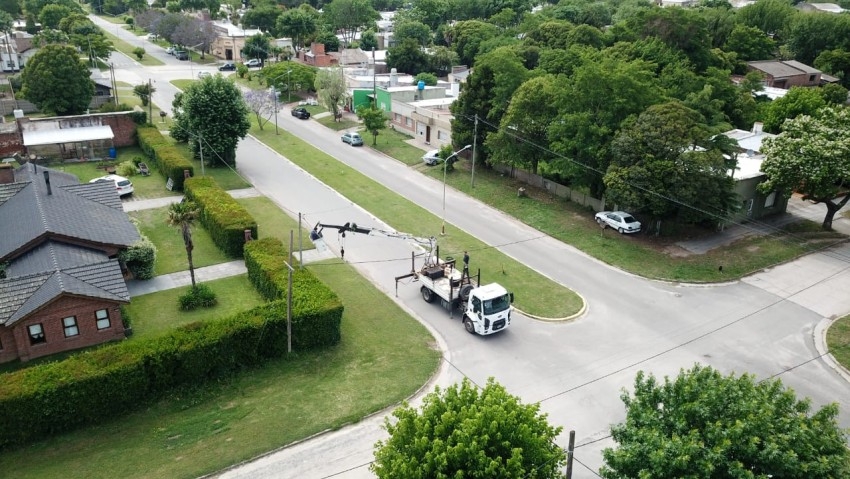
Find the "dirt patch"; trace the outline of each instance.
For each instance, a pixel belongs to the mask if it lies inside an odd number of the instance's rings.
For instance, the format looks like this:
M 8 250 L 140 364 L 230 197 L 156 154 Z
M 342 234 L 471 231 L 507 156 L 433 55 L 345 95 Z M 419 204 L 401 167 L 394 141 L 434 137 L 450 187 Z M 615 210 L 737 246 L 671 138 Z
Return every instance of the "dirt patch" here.
M 666 245 L 662 250 L 663 253 L 671 257 L 676 258 L 681 258 L 688 257 L 694 254 L 694 253 L 674 244 Z

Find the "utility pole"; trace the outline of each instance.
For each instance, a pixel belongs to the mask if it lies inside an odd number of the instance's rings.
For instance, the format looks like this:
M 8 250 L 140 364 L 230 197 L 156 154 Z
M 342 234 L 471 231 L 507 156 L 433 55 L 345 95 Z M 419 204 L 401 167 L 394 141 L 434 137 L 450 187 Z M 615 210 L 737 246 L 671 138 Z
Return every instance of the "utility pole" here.
M 150 124 L 153 125 L 152 118 L 152 89 L 151 80 L 149 77 L 148 86 L 148 96 L 149 116 L 148 114 Z M 116 97 L 117 95 L 117 90 L 116 92 Z
M 566 479 L 572 479 L 573 461 L 574 450 L 575 440 L 575 431 L 571 429 L 569 436 L 569 442 L 567 452 L 567 460 Z
M 471 187 L 474 188 L 474 176 L 476 156 L 477 136 L 478 116 L 476 112 L 474 119 L 474 134 L 473 139 L 472 162 L 472 170 L 471 183 Z
M 373 82 L 373 100 L 375 109 L 377 109 L 378 105 L 376 91 L 376 73 L 375 50 L 375 46 L 372 49 Z
M 201 166 L 201 175 L 205 177 L 204 166 L 203 143 L 203 139 L 202 135 L 199 135 L 199 147 Z
M 292 310 L 292 300 L 293 278 L 293 272 L 294 270 L 291 265 L 292 260 L 293 232 L 294 231 L 290 230 L 289 255 L 289 261 L 285 263 L 288 269 L 288 281 L 287 304 L 287 352 L 291 354 L 292 348 L 292 343 L 291 336 L 292 332 L 291 328 Z

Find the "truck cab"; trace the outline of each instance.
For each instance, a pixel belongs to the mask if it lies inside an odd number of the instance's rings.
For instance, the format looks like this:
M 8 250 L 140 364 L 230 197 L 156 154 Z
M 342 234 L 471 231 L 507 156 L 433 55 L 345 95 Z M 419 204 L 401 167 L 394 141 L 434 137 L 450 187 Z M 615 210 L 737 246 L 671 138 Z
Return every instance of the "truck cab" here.
M 482 335 L 488 335 L 503 330 L 510 325 L 513 298 L 513 294 L 508 292 L 505 288 L 497 283 L 493 283 L 475 288 L 470 292 L 463 320 L 466 332 Z

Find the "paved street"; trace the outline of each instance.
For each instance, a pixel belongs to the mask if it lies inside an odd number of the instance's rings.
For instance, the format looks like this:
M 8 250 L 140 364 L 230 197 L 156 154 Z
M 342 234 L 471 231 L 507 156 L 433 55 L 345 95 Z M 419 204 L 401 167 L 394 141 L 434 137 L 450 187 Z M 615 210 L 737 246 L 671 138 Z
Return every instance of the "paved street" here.
M 751 373 L 762 379 L 777 375 L 801 395 L 812 397 L 815 405 L 840 401 L 842 427 L 850 427 L 850 385 L 819 354 L 815 339 L 817 326 L 826 319 L 850 312 L 849 246 L 845 244 L 738 281 L 712 286 L 693 286 L 652 281 L 621 272 L 449 188 L 446 221 L 584 296 L 589 310 L 578 320 L 564 324 L 543 323 L 518 316 L 509 330 L 489 337 L 472 336 L 437 306 L 422 302 L 416 284 L 399 284 L 397 297 L 393 277 L 409 269 L 410 244 L 394 239 L 349 235 L 345 244 L 345 259 L 430 329 L 444 349 L 446 361 L 435 382 L 448 385 L 465 375 L 481 385 L 491 375 L 526 402 L 539 402 L 551 421 L 566 428 L 558 443 L 565 447 L 568 429 L 577 430 L 576 478 L 592 478 L 601 464 L 601 450 L 613 444 L 607 437 L 609 426 L 625 417 L 619 391 L 631 386 L 636 371 L 643 369 L 659 375 L 672 374 L 697 362 L 711 365 L 725 372 Z M 292 215 L 303 214 L 309 223 L 354 221 L 363 226 L 385 227 L 384 222 L 355 205 L 359 198 L 344 198 L 250 136 L 240 144 L 237 156 L 238 169 L 260 191 Z M 382 436 L 380 415 L 341 430 L 327 433 L 223 473 L 226 478 L 367 478 L 373 443 Z M 312 121 L 300 121 L 283 112 L 278 121 L 281 127 L 439 216 L 444 185 L 368 148 L 352 148 L 340 142 L 338 134 Z M 188 76 L 188 69 L 170 66 L 154 68 L 158 81 L 154 102 L 166 108 L 175 89 L 166 82 L 174 75 Z M 136 84 L 151 74 L 146 68 L 115 70 L 120 79 Z M 341 246 L 335 234 L 325 232 L 330 250 L 339 252 Z

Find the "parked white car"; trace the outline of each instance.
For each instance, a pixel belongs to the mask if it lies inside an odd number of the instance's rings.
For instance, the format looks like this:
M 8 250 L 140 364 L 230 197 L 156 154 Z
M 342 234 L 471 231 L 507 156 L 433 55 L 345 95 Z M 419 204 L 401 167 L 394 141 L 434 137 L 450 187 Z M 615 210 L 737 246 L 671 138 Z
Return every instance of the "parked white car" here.
M 596 221 L 601 225 L 605 225 L 617 230 L 620 234 L 627 233 L 633 233 L 641 231 L 641 223 L 636 220 L 631 214 L 623 211 L 604 211 L 596 214 L 595 217 Z
M 206 78 L 211 76 L 211 73 L 206 71 L 202 71 L 198 73 L 198 78 L 201 79 Z
M 300 100 L 298 104 L 300 105 L 298 106 L 316 106 L 318 105 L 318 101 L 314 98 L 313 97 L 309 97 L 305 100 Z
M 423 162 L 427 165 L 432 166 L 438 164 L 444 160 L 439 156 L 439 149 L 433 149 L 435 150 L 430 150 L 424 155 L 422 157 Z
M 257 67 L 261 67 L 262 65 L 262 61 L 258 59 L 249 59 L 248 61 L 244 63 L 246 67 L 251 68 Z
M 132 194 L 134 190 L 131 180 L 119 175 L 111 174 L 90 180 L 90 183 L 105 182 L 113 182 L 120 197 Z

